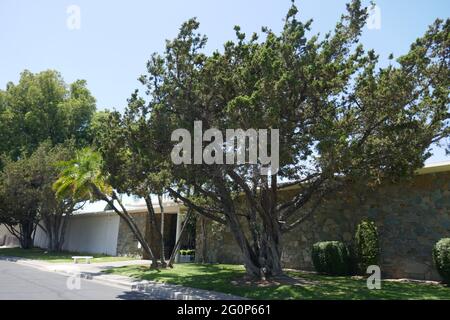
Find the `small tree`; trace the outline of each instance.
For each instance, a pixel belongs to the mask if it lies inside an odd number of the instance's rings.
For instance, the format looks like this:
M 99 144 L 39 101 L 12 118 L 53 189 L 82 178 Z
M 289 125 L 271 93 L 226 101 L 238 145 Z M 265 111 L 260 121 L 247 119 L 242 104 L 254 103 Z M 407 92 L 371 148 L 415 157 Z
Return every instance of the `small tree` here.
M 3 223 L 6 227 L 19 241 L 22 248 L 26 249 L 33 248 L 34 236 L 39 220 L 39 216 L 38 212 L 40 199 L 39 181 L 36 180 L 38 175 L 29 158 L 25 157 L 15 162 L 7 159 L 4 160 L 4 166 L 3 170 L 0 174 L 0 223 Z
M 82 207 L 84 200 L 75 198 L 70 195 L 63 197 L 57 197 L 55 192 L 52 187 L 61 171 L 57 164 L 62 161 L 66 161 L 72 158 L 74 154 L 74 144 L 68 141 L 65 146 L 59 145 L 52 148 L 49 141 L 40 145 L 30 158 L 37 170 L 40 178 L 39 185 L 39 191 L 40 197 L 38 210 L 40 221 L 39 227 L 45 232 L 48 240 L 47 248 L 51 251 L 61 251 L 64 243 L 67 226 L 73 212 Z
M 157 262 L 150 247 L 135 221 L 123 205 L 121 200 L 108 182 L 108 177 L 103 174 L 102 169 L 102 159 L 100 154 L 88 148 L 83 149 L 83 150 L 76 152 L 76 156 L 72 159 L 61 163 L 62 172 L 59 176 L 58 180 L 54 183 L 53 188 L 56 192 L 57 196 L 62 197 L 70 196 L 76 199 L 83 199 L 92 201 L 99 200 L 103 200 L 123 219 L 142 246 L 143 250 L 147 253 L 152 260 L 152 265 L 156 266 Z M 116 207 L 115 201 L 120 205 Z
M 17 161 L 5 160 L 5 166 L 1 175 L 0 190 L 0 222 L 5 223 L 11 233 L 18 237 L 23 248 L 32 248 L 35 230 L 38 226 L 46 233 L 48 240 L 48 249 L 54 251 L 62 250 L 67 223 L 73 211 L 77 209 L 78 200 L 71 197 L 57 198 L 51 187 L 60 172 L 55 163 L 71 158 L 74 148 L 61 146 L 52 147 L 49 141 L 41 144 L 31 156 L 24 155 Z
M 354 252 L 357 264 L 356 269 L 359 274 L 366 274 L 367 267 L 371 265 L 378 265 L 380 252 L 379 242 L 377 229 L 375 223 L 370 221 L 362 221 L 357 227 L 355 235 L 355 247 Z

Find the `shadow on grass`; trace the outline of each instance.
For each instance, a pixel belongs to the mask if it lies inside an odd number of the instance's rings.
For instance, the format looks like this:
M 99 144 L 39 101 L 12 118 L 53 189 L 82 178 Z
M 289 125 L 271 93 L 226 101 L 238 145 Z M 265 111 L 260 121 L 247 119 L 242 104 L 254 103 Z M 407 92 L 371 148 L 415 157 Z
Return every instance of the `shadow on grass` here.
M 368 290 L 365 279 L 356 279 L 349 277 L 334 277 L 298 272 L 286 272 L 291 278 L 299 280 L 297 284 L 282 283 L 264 286 L 253 284 L 246 284 L 242 280 L 245 275 L 244 267 L 236 265 L 208 264 L 179 264 L 172 269 L 153 270 L 145 266 L 130 266 L 111 269 L 104 272 L 129 276 L 141 280 L 148 280 L 182 285 L 183 286 L 216 291 L 254 299 L 402 299 L 450 299 L 450 288 L 438 285 L 415 283 L 406 283 L 383 281 L 381 290 Z

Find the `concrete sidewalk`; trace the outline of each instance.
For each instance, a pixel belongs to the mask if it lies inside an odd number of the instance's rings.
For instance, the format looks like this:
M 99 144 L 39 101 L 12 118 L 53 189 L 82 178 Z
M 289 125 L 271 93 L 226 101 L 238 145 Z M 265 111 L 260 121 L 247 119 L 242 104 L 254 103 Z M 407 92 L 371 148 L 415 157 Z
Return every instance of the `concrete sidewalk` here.
M 103 271 L 118 267 L 134 265 L 150 265 L 151 260 L 136 260 L 85 264 L 63 263 L 51 263 L 43 261 L 12 257 L 0 257 L 0 260 L 4 260 L 39 269 L 43 271 L 52 272 L 67 276 L 80 276 L 81 278 L 113 286 L 148 294 L 155 299 L 168 300 L 245 300 L 246 298 L 231 295 L 223 293 L 180 286 L 181 285 L 168 284 L 145 280 L 141 281 L 126 276 L 103 273 Z

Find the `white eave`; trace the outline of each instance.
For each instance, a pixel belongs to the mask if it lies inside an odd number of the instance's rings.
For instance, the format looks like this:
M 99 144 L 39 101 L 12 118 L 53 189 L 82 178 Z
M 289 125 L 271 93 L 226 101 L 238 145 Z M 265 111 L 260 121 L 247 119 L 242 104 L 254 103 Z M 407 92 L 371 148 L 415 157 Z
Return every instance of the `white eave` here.
M 416 173 L 419 175 L 434 173 L 445 172 L 450 171 L 450 161 L 441 161 L 443 162 L 439 162 L 431 163 L 426 165 L 422 168 L 417 170 Z

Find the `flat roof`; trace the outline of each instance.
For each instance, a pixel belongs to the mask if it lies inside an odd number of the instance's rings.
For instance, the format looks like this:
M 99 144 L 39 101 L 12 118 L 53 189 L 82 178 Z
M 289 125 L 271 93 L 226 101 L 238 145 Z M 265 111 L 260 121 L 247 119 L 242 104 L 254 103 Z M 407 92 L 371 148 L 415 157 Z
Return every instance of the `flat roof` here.
M 116 215 L 116 212 L 113 210 L 96 210 L 94 211 L 77 211 L 73 213 L 73 216 L 83 216 L 104 215 Z M 177 214 L 180 204 L 173 201 L 166 201 L 168 202 L 163 202 L 163 206 L 166 214 Z M 148 211 L 146 205 L 125 205 L 127 212 L 132 213 L 139 213 Z M 160 209 L 159 205 L 153 205 L 155 213 L 160 213 Z
M 443 161 L 439 162 L 436 162 L 427 164 L 422 168 L 417 170 L 416 173 L 420 175 L 423 174 L 435 173 L 442 172 L 450 171 L 450 161 Z
M 416 174 L 420 175 L 427 174 L 443 172 L 450 172 L 450 161 L 441 161 L 427 164 L 422 168 L 417 170 Z M 178 213 L 179 208 L 183 207 L 183 204 L 172 201 L 164 201 L 163 205 L 165 209 L 165 213 L 170 214 L 174 214 Z M 75 216 L 107 215 L 116 214 L 113 210 L 95 210 L 93 211 L 79 211 L 72 214 Z M 146 205 L 141 203 L 136 204 L 129 204 L 125 205 L 128 212 L 133 213 L 138 213 L 147 211 Z M 159 205 L 154 204 L 153 207 L 156 213 L 160 213 L 160 209 Z M 290 186 L 282 189 L 288 190 L 296 186 Z M 106 205 L 102 200 L 104 208 Z

